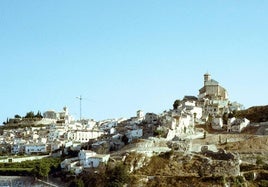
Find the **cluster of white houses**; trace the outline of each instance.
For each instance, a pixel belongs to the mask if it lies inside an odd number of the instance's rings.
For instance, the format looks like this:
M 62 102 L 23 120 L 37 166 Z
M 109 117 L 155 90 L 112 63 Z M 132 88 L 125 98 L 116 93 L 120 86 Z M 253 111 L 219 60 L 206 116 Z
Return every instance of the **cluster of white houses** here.
M 37 123 L 40 124 L 44 124 L 39 127 L 23 127 L 14 129 L 10 129 L 4 130 L 2 136 L 0 136 L 0 145 L 8 145 L 11 154 L 42 154 L 49 153 L 62 152 L 62 149 L 68 150 L 66 149 L 80 150 L 82 144 L 90 141 L 91 140 L 96 140 L 103 135 L 107 135 L 113 137 L 121 137 L 126 134 L 130 142 L 133 138 L 134 139 L 142 137 L 143 133 L 143 129 L 136 126 L 136 124 L 141 122 L 144 118 L 142 111 L 137 111 L 137 117 L 134 117 L 129 125 L 123 131 L 120 135 L 116 129 L 118 124 L 126 119 L 122 119 L 114 120 L 116 119 L 105 120 L 97 122 L 93 120 L 74 121 L 68 112 L 68 108 L 64 107 L 62 112 L 48 111 L 44 113 L 44 118 Z
M 159 117 L 162 125 L 160 128 L 166 127 L 168 131 L 166 139 L 171 139 L 177 136 L 189 135 L 194 133 L 194 128 L 195 124 L 202 124 L 206 122 L 210 122 L 213 129 L 221 129 L 224 127 L 223 120 L 223 115 L 228 114 L 234 111 L 243 109 L 242 105 L 236 102 L 230 102 L 228 98 L 228 94 L 225 88 L 221 87 L 218 82 L 212 79 L 210 75 L 207 72 L 204 76 L 204 85 L 199 91 L 198 97 L 192 96 L 185 96 L 182 101 L 180 101 L 176 109 L 166 112 L 162 113 Z M 225 124 L 228 132 L 240 132 L 249 124 L 249 120 L 245 119 L 237 119 L 233 118 L 228 120 L 228 124 Z
M 233 103 L 228 100 L 228 95 L 227 90 L 220 86 L 218 82 L 212 79 L 210 75 L 206 73 L 204 76 L 204 85 L 199 91 L 198 97 L 192 96 L 185 96 L 176 109 L 166 111 L 161 114 L 147 113 L 144 115 L 141 110 L 137 111 L 137 115 L 129 119 L 114 119 L 97 122 L 93 120 L 89 120 L 75 121 L 68 111 L 67 107 L 63 107 L 63 111 L 59 112 L 51 110 L 44 113 L 43 118 L 39 123 L 45 125 L 38 127 L 31 127 L 7 130 L 4 130 L 3 134 L 0 138 L 1 145 L 6 144 L 10 144 L 10 153 L 15 154 L 52 153 L 68 149 L 79 150 L 78 157 L 64 160 L 61 164 L 62 169 L 73 171 L 77 174 L 81 172 L 84 168 L 92 168 L 97 167 L 102 163 L 106 164 L 109 158 L 109 154 L 98 154 L 95 152 L 87 150 L 81 150 L 81 144 L 88 142 L 91 140 L 96 140 L 94 146 L 99 146 L 106 142 L 102 140 L 97 141 L 98 138 L 105 135 L 110 137 L 109 145 L 120 148 L 122 136 L 126 136 L 129 142 L 135 139 L 143 137 L 145 129 L 150 126 L 154 126 L 157 130 L 166 132 L 166 139 L 171 140 L 176 137 L 187 136 L 195 133 L 195 124 L 202 124 L 209 120 L 214 129 L 222 129 L 224 125 L 222 118 L 223 114 L 242 109 L 242 105 L 235 102 Z M 239 132 L 249 124 L 248 119 L 239 119 L 231 118 L 226 125 L 228 132 L 232 131 Z M 124 126 L 117 126 L 123 122 Z

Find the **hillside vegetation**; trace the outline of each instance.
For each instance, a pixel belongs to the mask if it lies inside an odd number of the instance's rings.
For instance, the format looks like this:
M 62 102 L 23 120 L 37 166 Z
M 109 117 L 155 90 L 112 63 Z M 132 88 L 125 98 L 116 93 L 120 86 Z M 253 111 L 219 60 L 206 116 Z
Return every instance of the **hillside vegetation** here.
M 236 117 L 240 117 L 249 119 L 252 122 L 256 123 L 268 121 L 268 105 L 264 106 L 254 106 L 247 109 L 246 110 L 236 111 L 234 115 Z

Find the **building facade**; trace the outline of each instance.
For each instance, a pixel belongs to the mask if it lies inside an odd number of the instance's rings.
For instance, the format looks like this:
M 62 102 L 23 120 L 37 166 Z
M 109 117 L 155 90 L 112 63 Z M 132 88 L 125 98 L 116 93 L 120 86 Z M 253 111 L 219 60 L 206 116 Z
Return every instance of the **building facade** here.
M 212 79 L 210 74 L 206 73 L 204 76 L 204 85 L 199 91 L 199 93 L 198 98 L 201 99 L 206 98 L 214 100 L 228 100 L 228 94 L 226 90 L 226 89 L 221 86 L 220 86 L 218 82 Z

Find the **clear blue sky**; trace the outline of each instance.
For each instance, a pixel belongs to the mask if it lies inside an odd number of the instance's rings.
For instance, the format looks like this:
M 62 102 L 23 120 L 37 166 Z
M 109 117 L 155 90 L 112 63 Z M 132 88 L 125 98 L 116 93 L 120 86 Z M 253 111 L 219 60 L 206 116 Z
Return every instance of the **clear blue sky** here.
M 199 90 L 203 85 L 203 74 L 207 72 L 224 87 L 228 90 L 231 101 L 237 101 L 248 107 L 255 105 L 268 105 L 268 88 L 266 83 L 268 72 L 268 1 L 261 0 L 257 1 L 221 1 L 213 1 L 143 0 L 127 1 L 121 0 L 91 1 L 45 0 L 1 0 L 0 5 L 0 61 L 1 65 L 0 82 L 1 89 L 0 106 L 0 122 L 17 114 L 24 116 L 28 111 L 41 112 L 52 109 L 59 111 L 66 105 L 75 117 L 79 119 L 79 101 L 75 97 L 81 95 L 85 98 L 82 103 L 83 117 L 99 120 L 103 119 L 134 116 L 138 109 L 148 112 L 160 113 L 171 108 L 174 100 L 183 98 L 184 95 L 197 95 Z

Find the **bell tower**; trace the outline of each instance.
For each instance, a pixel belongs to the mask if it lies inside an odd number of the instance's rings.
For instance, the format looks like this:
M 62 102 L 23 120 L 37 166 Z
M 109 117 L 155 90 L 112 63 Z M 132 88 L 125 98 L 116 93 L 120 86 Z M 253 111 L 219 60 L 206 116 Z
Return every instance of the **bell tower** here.
M 211 80 L 211 75 L 209 73 L 205 73 L 207 74 L 204 74 L 204 85 L 206 85 L 206 81 L 207 82 Z

